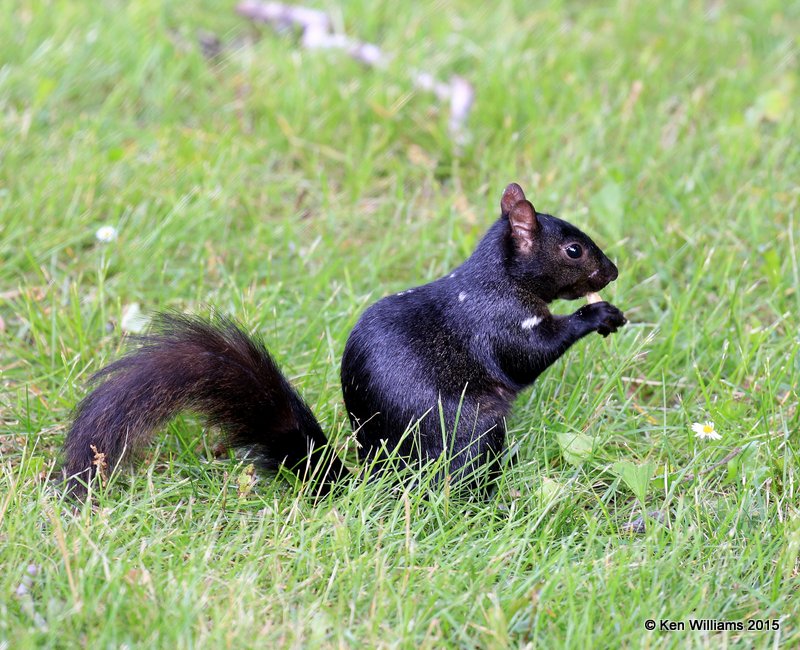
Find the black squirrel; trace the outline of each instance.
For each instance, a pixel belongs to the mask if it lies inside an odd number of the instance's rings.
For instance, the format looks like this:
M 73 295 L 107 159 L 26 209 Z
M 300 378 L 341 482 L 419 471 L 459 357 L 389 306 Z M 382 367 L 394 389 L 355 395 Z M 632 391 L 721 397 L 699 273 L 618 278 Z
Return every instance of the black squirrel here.
M 428 284 L 385 297 L 366 309 L 347 340 L 340 370 L 344 401 L 357 441 L 360 461 L 379 464 L 387 451 L 411 464 L 426 464 L 447 451 L 449 477 L 472 490 L 479 469 L 494 474 L 505 443 L 505 419 L 516 396 L 577 341 L 593 331 L 605 337 L 627 323 L 621 311 L 607 302 L 588 303 L 569 315 L 551 315 L 547 304 L 556 299 L 574 300 L 598 291 L 617 278 L 618 270 L 591 239 L 571 224 L 550 215 L 537 213 L 518 184 L 510 184 L 501 197 L 501 215 L 480 242 L 474 253 L 451 273 Z M 284 466 L 313 485 L 314 493 L 324 494 L 351 474 L 327 444 L 327 439 L 308 406 L 287 381 L 259 338 L 249 336 L 231 320 L 220 316 L 211 319 L 168 313 L 156 316 L 153 329 L 134 350 L 97 373 L 92 380 L 104 380 L 79 404 L 65 443 L 65 472 L 70 493 L 82 499 L 93 476 L 141 450 L 155 431 L 182 410 L 194 411 L 222 430 L 230 447 L 250 447 L 265 468 Z

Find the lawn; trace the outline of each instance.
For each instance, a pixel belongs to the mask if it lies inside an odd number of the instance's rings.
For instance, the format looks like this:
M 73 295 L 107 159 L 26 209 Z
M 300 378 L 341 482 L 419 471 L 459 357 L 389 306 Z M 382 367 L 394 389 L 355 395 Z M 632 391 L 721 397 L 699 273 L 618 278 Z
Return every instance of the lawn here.
M 296 32 L 279 33 L 235 14 L 233 2 L 60 2 L 0 0 L 0 372 L 0 650 L 40 647 L 270 648 L 765 647 L 800 646 L 800 432 L 800 212 L 800 4 L 789 2 L 664 2 L 310 2 L 330 13 L 337 29 L 392 55 L 383 67 L 368 67 L 338 50 L 304 50 Z M 620 267 L 620 279 L 602 293 L 624 310 L 631 323 L 615 336 L 585 338 L 518 399 L 507 429 L 517 460 L 504 471 L 494 498 L 481 501 L 422 490 L 394 491 L 383 481 L 353 483 L 343 494 L 317 501 L 280 477 L 253 474 L 248 459 L 216 457 L 214 432 L 188 414 L 173 421 L 136 470 L 118 473 L 90 507 L 73 508 L 52 485 L 72 407 L 86 393 L 88 376 L 124 351 L 131 307 L 228 313 L 262 336 L 335 442 L 355 457 L 337 373 L 347 335 L 366 306 L 384 295 L 435 279 L 464 260 L 496 217 L 502 188 L 519 181 L 538 209 L 567 219 L 591 235 Z M 414 83 L 419 71 L 446 80 L 457 74 L 473 85 L 476 101 L 460 133 L 450 131 L 448 104 Z M 714 422 L 720 440 L 698 439 L 691 424 Z M 705 619 L 730 630 L 691 631 L 691 622 Z M 109 225 L 118 235 L 104 244 L 95 235 Z M 661 630 L 661 620 L 685 624 L 685 630 Z M 569 313 L 576 303 L 558 303 L 553 311 Z

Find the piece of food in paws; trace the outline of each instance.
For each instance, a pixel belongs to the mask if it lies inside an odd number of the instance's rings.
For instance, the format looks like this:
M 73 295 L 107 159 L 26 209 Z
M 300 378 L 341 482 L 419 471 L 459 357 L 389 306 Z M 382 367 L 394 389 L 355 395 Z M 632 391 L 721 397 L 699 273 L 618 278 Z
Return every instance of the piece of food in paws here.
M 604 301 L 603 300 L 599 293 L 593 292 L 589 292 L 591 293 L 586 294 L 585 298 L 586 298 L 588 304 L 592 304 Z

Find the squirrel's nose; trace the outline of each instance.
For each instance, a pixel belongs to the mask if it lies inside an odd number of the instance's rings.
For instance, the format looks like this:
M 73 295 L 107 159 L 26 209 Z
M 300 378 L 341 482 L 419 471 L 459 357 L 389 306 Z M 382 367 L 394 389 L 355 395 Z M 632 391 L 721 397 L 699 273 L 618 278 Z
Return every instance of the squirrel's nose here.
M 609 282 L 616 280 L 618 276 L 618 270 L 615 264 L 606 258 L 607 265 L 606 263 L 606 273 L 609 278 Z

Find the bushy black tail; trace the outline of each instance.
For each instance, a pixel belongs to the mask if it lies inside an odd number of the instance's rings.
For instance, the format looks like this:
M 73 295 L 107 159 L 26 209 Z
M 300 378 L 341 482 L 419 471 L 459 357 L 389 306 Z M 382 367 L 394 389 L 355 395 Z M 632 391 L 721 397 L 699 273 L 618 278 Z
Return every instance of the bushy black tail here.
M 86 493 L 86 486 L 101 465 L 111 471 L 125 458 L 135 456 L 150 440 L 154 431 L 185 409 L 205 416 L 209 424 L 219 426 L 231 447 L 251 447 L 266 468 L 276 468 L 283 464 L 302 478 L 313 481 L 317 493 L 326 493 L 334 483 L 349 473 L 331 450 L 324 450 L 327 440 L 311 411 L 282 374 L 261 341 L 248 335 L 230 319 L 218 316 L 210 320 L 171 313 L 156 315 L 151 333 L 139 339 L 139 347 L 94 375 L 91 381 L 104 380 L 77 407 L 74 420 L 65 440 L 65 471 L 70 492 L 81 499 Z

